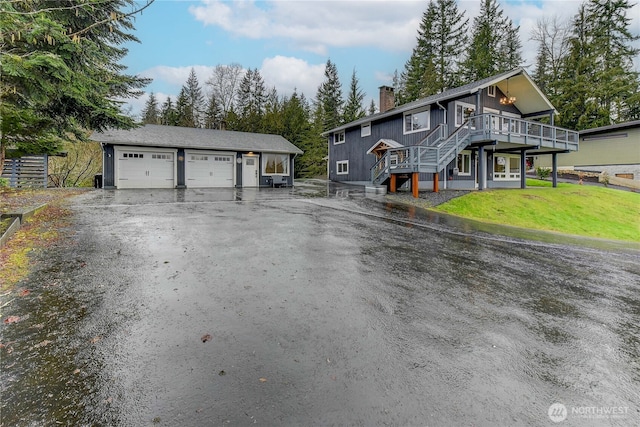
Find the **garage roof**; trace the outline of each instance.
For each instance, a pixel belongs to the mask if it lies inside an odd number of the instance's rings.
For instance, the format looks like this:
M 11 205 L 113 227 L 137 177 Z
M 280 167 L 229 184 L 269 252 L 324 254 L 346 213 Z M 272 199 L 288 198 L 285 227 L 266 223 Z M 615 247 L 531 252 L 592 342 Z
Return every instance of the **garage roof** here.
M 98 142 L 116 145 L 149 146 L 153 147 L 174 148 L 220 150 L 301 154 L 304 152 L 280 135 L 265 134 L 207 129 L 147 124 L 143 126 L 129 130 L 123 130 L 113 129 L 102 132 L 94 132 L 90 139 Z

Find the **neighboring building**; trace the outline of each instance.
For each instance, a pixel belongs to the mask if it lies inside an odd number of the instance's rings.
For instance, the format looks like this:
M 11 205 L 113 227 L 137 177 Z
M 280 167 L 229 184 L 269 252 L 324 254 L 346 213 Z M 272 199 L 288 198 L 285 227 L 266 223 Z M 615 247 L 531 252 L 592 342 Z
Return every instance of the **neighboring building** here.
M 132 130 L 110 130 L 103 133 L 95 132 L 90 139 L 101 143 L 103 148 L 103 171 L 102 188 L 185 188 L 208 187 L 262 187 L 276 185 L 294 185 L 294 158 L 303 152 L 282 136 L 241 132 L 156 125 L 146 125 Z
M 606 172 L 611 176 L 636 180 L 640 181 L 640 120 L 579 131 L 580 151 L 558 155 L 558 169 L 572 169 L 593 172 Z M 535 166 L 551 167 L 549 159 L 544 157 L 534 159 Z
M 548 156 L 555 165 L 557 154 L 578 150 L 578 133 L 553 126 L 553 117 L 558 112 L 522 68 L 513 70 L 435 95 L 393 108 L 393 88 L 380 87 L 380 112 L 330 130 L 322 135 L 328 137 L 329 153 L 329 178 L 334 181 L 364 184 L 385 185 L 392 191 L 409 180 L 415 196 L 419 187 L 429 187 L 437 191 L 444 188 L 465 189 L 500 187 L 525 187 L 525 175 L 528 159 L 532 156 Z M 531 120 L 548 117 L 550 125 Z M 554 186 L 558 170 L 554 167 Z

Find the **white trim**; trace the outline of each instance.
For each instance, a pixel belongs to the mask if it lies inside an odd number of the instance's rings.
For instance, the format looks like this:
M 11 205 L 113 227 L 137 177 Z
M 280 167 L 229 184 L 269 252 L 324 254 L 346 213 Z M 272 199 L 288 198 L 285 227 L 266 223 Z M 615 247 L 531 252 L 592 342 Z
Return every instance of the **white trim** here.
M 346 142 L 346 135 L 344 129 L 343 131 L 335 132 L 333 135 L 333 144 L 336 145 L 342 144 Z M 341 136 L 343 138 L 338 138 Z
M 260 156 L 256 154 L 242 154 L 242 187 L 252 187 L 252 188 L 260 186 L 260 176 L 257 177 L 255 181 L 255 186 L 253 185 L 249 186 L 245 181 L 245 161 L 250 158 L 254 159 L 258 162 L 255 166 L 256 170 L 259 173 L 261 169 L 260 162 Z M 234 169 L 234 179 L 236 174 Z
M 402 123 L 403 131 L 403 135 L 409 134 L 426 131 L 430 130 L 430 107 L 428 104 L 427 106 L 417 109 L 405 112 L 403 115 Z M 407 116 L 411 116 L 413 118 L 414 115 L 420 114 L 421 113 L 426 113 L 426 126 L 415 129 L 407 130 L 406 126 L 406 122 Z M 412 129 L 414 125 L 412 118 Z
M 147 146 L 114 145 L 114 187 L 119 188 L 122 188 L 118 185 L 120 180 L 120 170 L 119 161 L 120 157 L 123 152 L 133 152 L 154 153 L 172 153 L 173 171 L 172 189 L 177 185 L 177 149 L 163 148 L 159 148 Z M 147 188 L 153 188 L 152 186 Z
M 260 155 L 261 161 L 260 170 L 263 176 L 272 176 L 276 175 L 283 176 L 290 176 L 291 172 L 290 168 L 291 168 L 290 162 L 291 158 L 290 154 L 281 153 L 263 152 L 261 156 Z M 287 156 L 286 165 L 287 169 L 286 173 L 266 173 L 267 160 L 269 155 L 282 156 Z
M 371 122 L 369 122 L 361 125 L 361 137 L 366 137 L 371 135 Z
M 459 152 L 458 156 L 463 156 L 463 159 L 464 159 L 465 156 L 468 157 L 468 163 L 465 163 L 464 160 L 463 160 L 463 164 L 467 164 L 469 169 L 468 172 L 463 172 L 459 170 L 458 172 L 458 176 L 471 176 L 471 169 L 472 171 L 471 165 L 472 167 L 471 161 L 472 155 L 471 151 L 466 150 Z M 457 156 L 456 159 L 456 168 L 458 168 L 457 160 Z
M 340 161 L 336 161 L 336 174 L 339 175 L 347 175 L 349 172 L 349 160 L 342 160 Z M 346 165 L 346 170 L 343 169 L 341 172 L 340 168 L 341 170 L 340 166 L 342 165 Z
M 475 114 L 476 106 L 472 104 L 460 101 L 456 101 L 454 107 L 454 122 L 456 127 L 460 126 L 466 121 L 464 117 L 464 108 L 468 108 L 472 109 Z M 462 118 L 461 116 L 462 121 L 459 121 L 458 112 L 458 107 L 462 108 L 461 114 L 462 112 Z
M 190 174 L 189 162 L 193 160 L 189 156 L 193 155 L 218 156 L 230 156 L 233 164 L 232 181 L 231 187 L 234 187 L 236 183 L 236 153 L 231 151 L 223 151 L 201 150 L 189 149 L 184 151 L 184 173 L 185 185 L 189 186 L 189 181 L 194 180 Z M 193 186 L 190 188 L 199 188 Z
M 494 97 L 495 99 L 496 93 L 496 85 L 491 85 L 487 87 L 487 93 L 489 97 Z
M 493 181 L 516 181 L 520 180 L 521 174 L 520 168 L 520 164 L 521 156 L 502 153 L 496 153 L 493 157 L 492 163 L 493 163 L 492 170 L 493 168 Z M 496 172 L 496 164 L 499 158 L 503 158 L 505 163 L 504 164 L 505 169 L 504 172 Z M 511 172 L 511 168 L 510 164 L 512 159 L 517 159 L 517 165 L 518 173 Z

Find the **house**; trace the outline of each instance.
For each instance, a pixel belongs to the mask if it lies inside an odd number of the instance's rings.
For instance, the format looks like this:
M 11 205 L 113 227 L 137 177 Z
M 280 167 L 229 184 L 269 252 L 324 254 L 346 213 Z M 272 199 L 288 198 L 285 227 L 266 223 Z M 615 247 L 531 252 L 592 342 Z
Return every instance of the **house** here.
M 392 193 L 407 181 L 410 185 L 413 193 L 417 198 L 418 188 L 449 189 L 481 189 L 499 187 L 524 188 L 527 160 L 534 156 L 550 156 L 553 167 L 554 187 L 557 181 L 557 154 L 578 150 L 578 133 L 554 126 L 553 121 L 556 110 L 522 67 L 394 108 L 394 89 L 384 86 L 380 88 L 380 112 L 338 127 L 322 134 L 328 138 L 329 152 L 329 178 L 334 181 L 371 185 L 385 185 Z M 545 117 L 550 124 L 536 121 Z
M 158 125 L 146 125 L 132 130 L 110 130 L 103 132 L 94 132 L 90 139 L 101 143 L 103 150 L 103 168 L 102 187 L 108 189 L 143 188 L 249 187 L 260 187 L 280 185 L 292 186 L 294 182 L 294 158 L 303 152 L 282 136 L 275 135 Z
M 579 131 L 580 151 L 558 155 L 558 165 L 559 169 L 595 172 L 607 172 L 609 176 L 629 179 L 640 181 L 640 120 L 628 122 Z M 535 165 L 542 167 L 551 167 L 549 159 L 544 157 L 534 158 Z

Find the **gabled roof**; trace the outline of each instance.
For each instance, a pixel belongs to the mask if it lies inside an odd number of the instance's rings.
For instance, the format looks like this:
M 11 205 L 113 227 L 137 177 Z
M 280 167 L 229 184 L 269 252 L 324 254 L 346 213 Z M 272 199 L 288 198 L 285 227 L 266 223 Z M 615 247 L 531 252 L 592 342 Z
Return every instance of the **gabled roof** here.
M 221 150 L 300 154 L 304 152 L 281 136 L 277 135 L 219 130 L 148 124 L 131 130 L 120 130 L 114 129 L 103 132 L 94 132 L 90 139 L 99 142 L 117 145 L 148 146 L 170 148 Z
M 540 112 L 556 111 L 554 107 L 522 67 L 521 67 L 455 88 L 393 108 L 382 113 L 373 114 L 330 130 L 322 134 L 324 136 L 355 126 L 392 116 L 425 106 L 475 93 L 495 84 L 503 93 L 507 93 L 507 80 L 510 95 L 517 97 L 515 105 L 524 115 Z
M 367 151 L 367 154 L 371 154 L 374 151 L 379 147 L 383 148 L 384 149 L 395 148 L 399 148 L 403 147 L 403 145 L 392 139 L 387 139 L 383 138 L 379 140 Z

